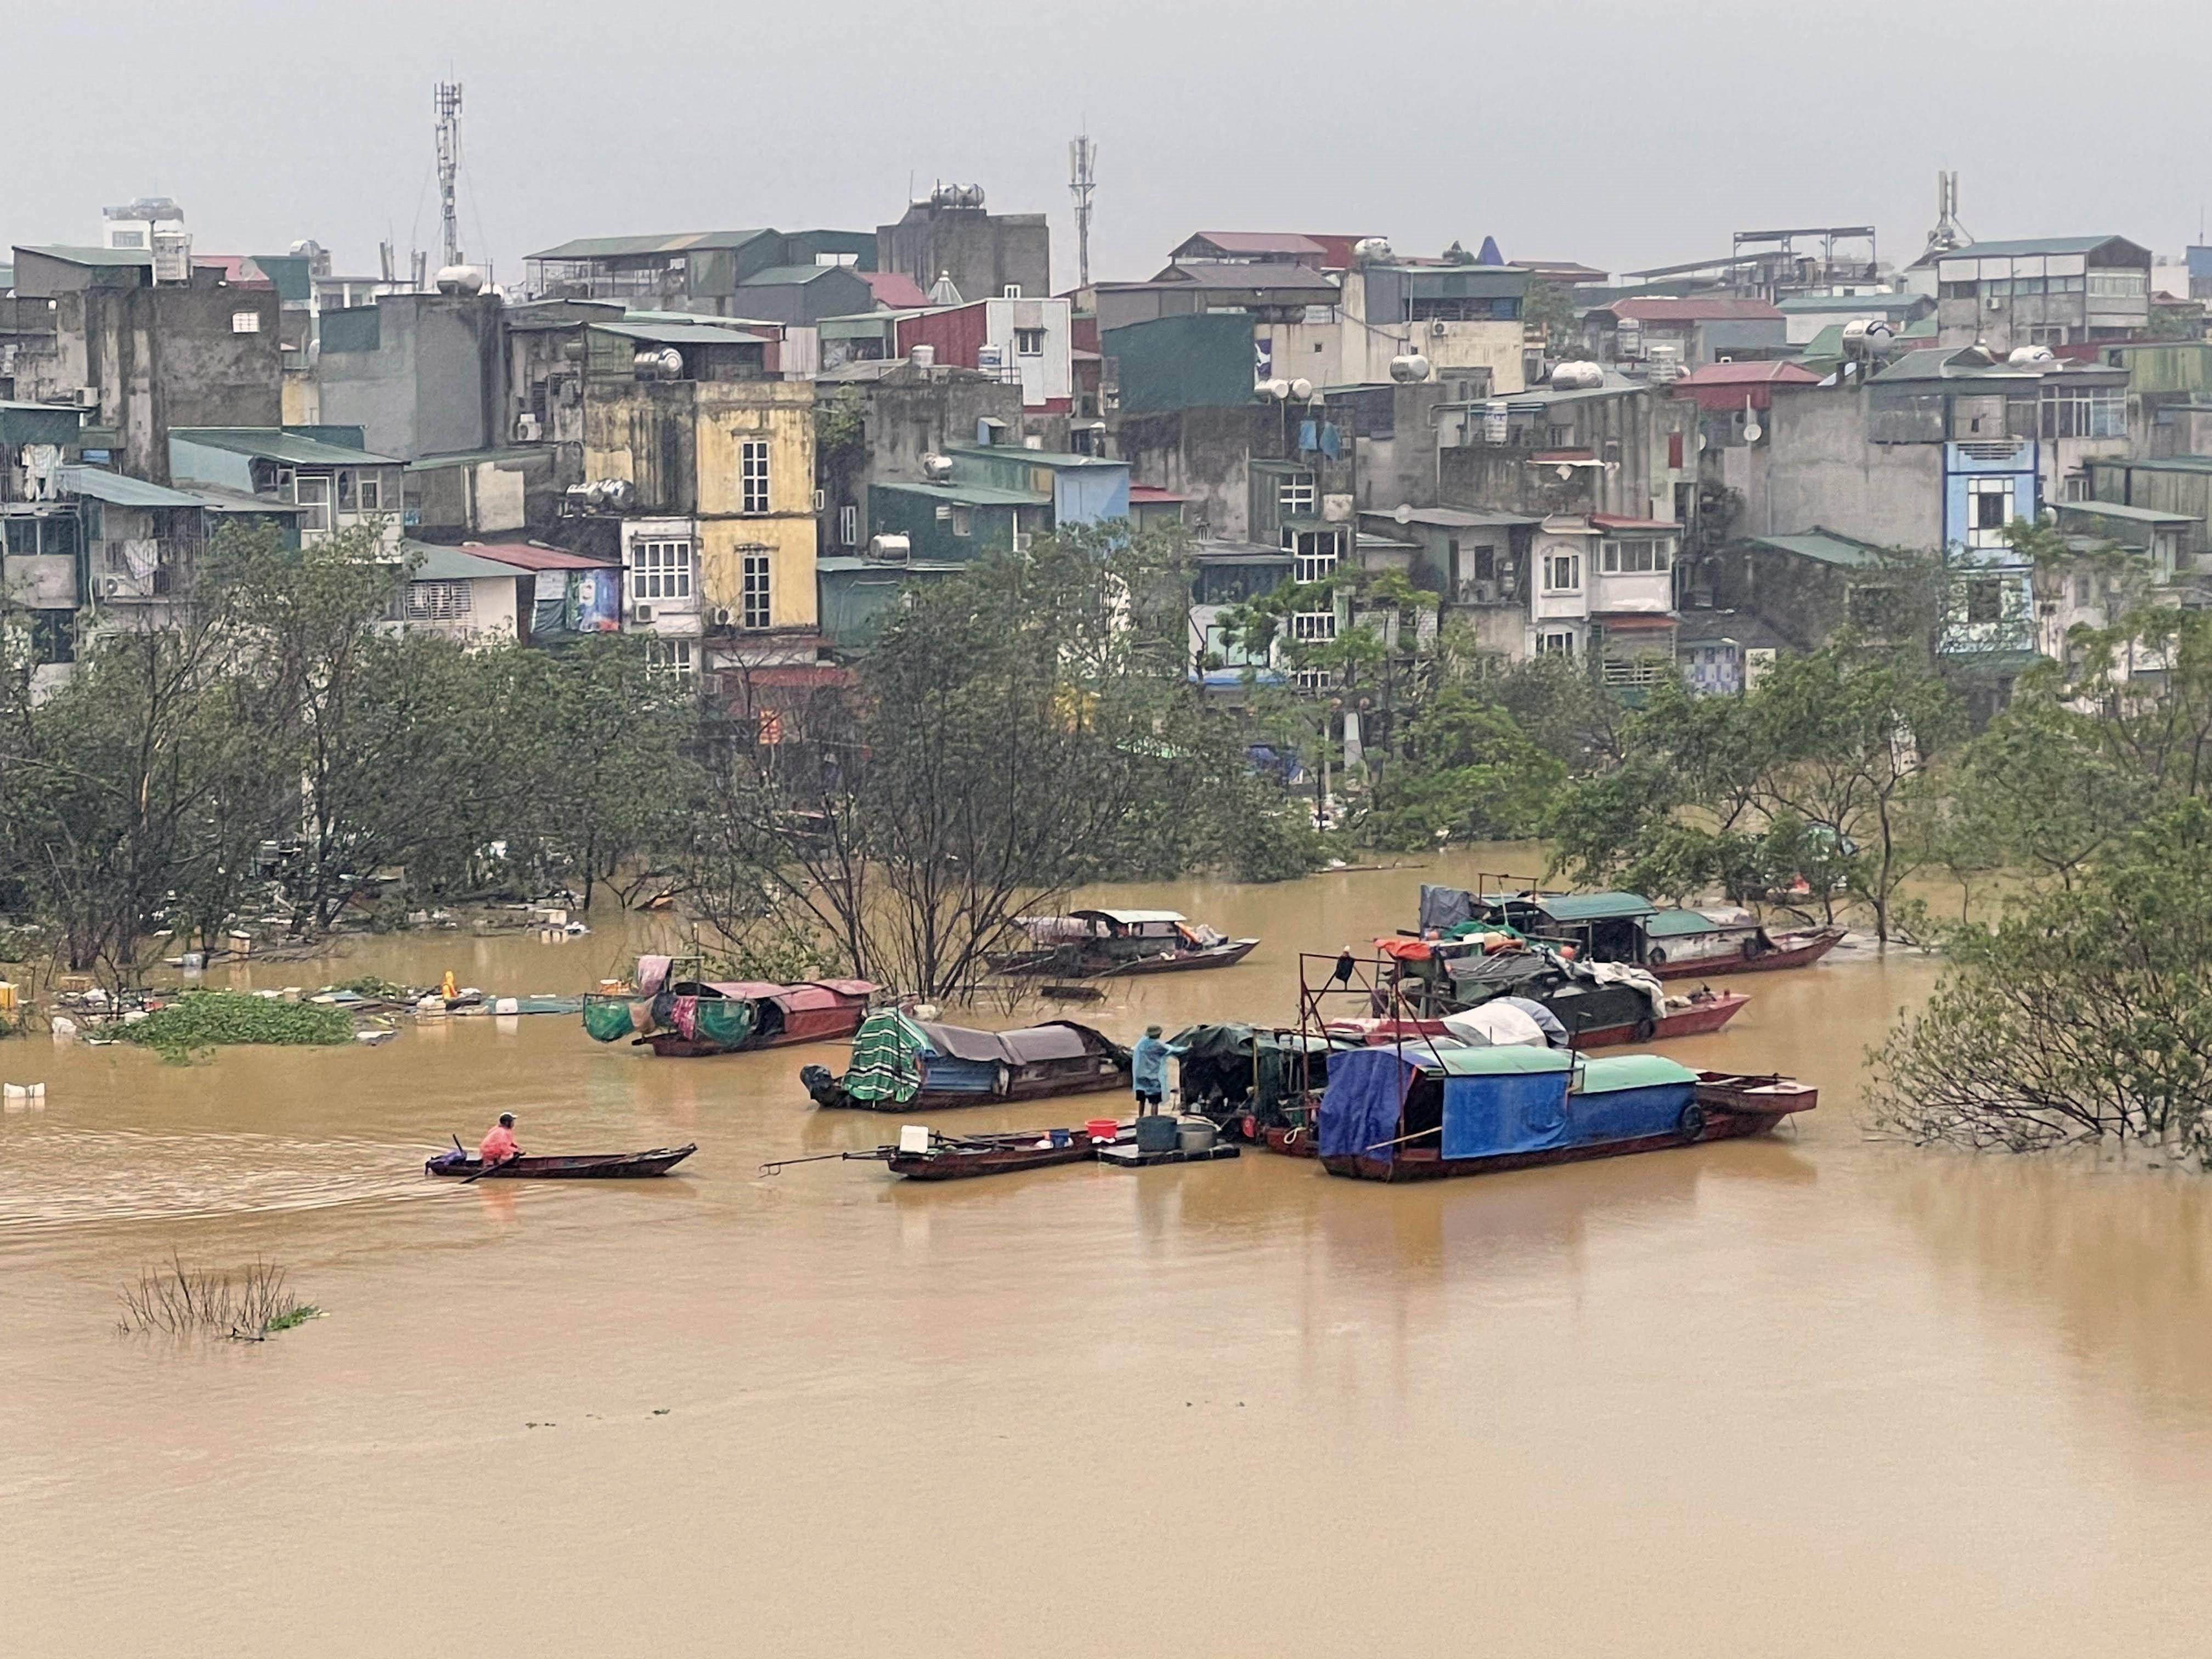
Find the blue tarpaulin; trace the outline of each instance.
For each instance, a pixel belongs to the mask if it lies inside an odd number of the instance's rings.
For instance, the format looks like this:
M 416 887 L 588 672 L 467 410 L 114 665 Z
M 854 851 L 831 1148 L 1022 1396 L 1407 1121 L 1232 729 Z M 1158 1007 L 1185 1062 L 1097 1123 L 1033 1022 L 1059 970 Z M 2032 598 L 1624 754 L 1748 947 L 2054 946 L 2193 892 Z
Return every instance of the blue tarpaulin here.
M 1386 1047 L 1342 1053 L 1331 1059 L 1328 1086 L 1319 1111 L 1317 1130 L 1320 1154 L 1324 1157 L 1363 1155 L 1389 1161 L 1395 1150 L 1381 1144 L 1395 1139 L 1402 1098 L 1415 1068 L 1397 1051 Z
M 1444 1086 L 1441 1154 L 1447 1158 L 1479 1158 L 1534 1151 L 1567 1144 L 1567 1070 L 1552 1072 L 1453 1078 Z

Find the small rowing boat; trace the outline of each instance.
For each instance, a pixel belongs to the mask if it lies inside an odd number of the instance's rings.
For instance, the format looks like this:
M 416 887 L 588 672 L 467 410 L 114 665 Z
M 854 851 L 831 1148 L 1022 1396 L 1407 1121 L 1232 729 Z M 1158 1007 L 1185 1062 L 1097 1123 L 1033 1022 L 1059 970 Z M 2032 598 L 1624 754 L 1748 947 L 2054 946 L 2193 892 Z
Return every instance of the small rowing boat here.
M 696 1143 L 680 1146 L 612 1155 L 523 1155 L 487 1169 L 481 1159 L 454 1152 L 445 1152 L 425 1162 L 426 1176 L 459 1178 L 566 1180 L 660 1177 L 696 1150 Z

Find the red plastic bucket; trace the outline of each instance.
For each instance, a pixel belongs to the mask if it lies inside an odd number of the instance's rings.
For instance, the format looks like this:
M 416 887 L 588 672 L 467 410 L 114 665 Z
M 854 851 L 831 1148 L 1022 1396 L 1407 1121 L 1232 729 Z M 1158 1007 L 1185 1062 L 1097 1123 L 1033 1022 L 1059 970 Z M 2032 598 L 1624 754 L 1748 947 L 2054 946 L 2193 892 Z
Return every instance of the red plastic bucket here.
M 1117 1138 L 1119 1128 L 1118 1121 L 1111 1119 L 1093 1119 L 1086 1121 L 1085 1127 L 1086 1133 L 1093 1141 L 1111 1144 Z

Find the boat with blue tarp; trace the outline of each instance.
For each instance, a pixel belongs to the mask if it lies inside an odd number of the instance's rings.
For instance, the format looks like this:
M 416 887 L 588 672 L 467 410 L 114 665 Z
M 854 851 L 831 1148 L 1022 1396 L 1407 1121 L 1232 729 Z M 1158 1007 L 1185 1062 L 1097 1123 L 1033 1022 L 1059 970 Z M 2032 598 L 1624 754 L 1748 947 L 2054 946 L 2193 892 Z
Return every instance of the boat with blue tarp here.
M 1389 1182 L 1456 1176 L 1675 1147 L 1765 1132 L 1790 1115 L 1817 1105 L 1817 1091 L 1784 1076 L 1698 1072 L 1654 1054 L 1589 1059 L 1544 1047 L 1455 1047 L 1436 1043 L 1375 1048 L 1333 1056 L 1316 1127 L 1319 1157 L 1331 1174 Z

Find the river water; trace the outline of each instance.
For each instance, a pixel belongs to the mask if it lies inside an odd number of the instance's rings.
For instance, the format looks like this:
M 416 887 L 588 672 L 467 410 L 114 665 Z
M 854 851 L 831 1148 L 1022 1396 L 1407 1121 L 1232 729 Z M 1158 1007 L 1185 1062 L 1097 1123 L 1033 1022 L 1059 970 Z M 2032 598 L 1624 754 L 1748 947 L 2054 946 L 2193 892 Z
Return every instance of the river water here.
M 877 1144 L 897 1120 L 812 1111 L 794 1073 L 835 1048 L 674 1062 L 586 1041 L 573 1018 L 451 1021 L 371 1050 L 236 1051 L 184 1068 L 129 1049 L 0 1043 L 0 1079 L 47 1082 L 45 1107 L 0 1115 L 0 1650 L 27 1655 L 1150 1655 L 2200 1654 L 2207 1649 L 2197 1585 L 2212 1513 L 2212 1188 L 2174 1172 L 1931 1155 L 1866 1140 L 1856 1112 L 1866 1044 L 1935 977 L 1926 959 L 1848 950 L 1817 969 L 1740 980 L 1755 1000 L 1726 1032 L 1668 1046 L 1685 1062 L 1795 1072 L 1823 1092 L 1795 1135 L 1401 1189 L 1346 1182 L 1278 1157 L 1135 1173 L 1082 1166 L 933 1188 L 838 1162 L 757 1176 L 763 1159 Z M 1116 1036 L 1207 1017 L 1294 1018 L 1297 950 L 1327 951 L 1411 922 L 1418 883 L 1501 867 L 1495 854 L 1261 888 L 1188 884 L 1115 890 L 1267 940 L 1239 969 L 1131 982 L 1095 1016 Z M 118 1337 L 116 1291 L 173 1249 L 190 1264 L 276 1260 L 327 1316 L 262 1345 Z M 446 935 L 360 942 L 341 969 L 536 992 L 585 989 L 636 943 L 607 929 L 568 945 Z M 534 1151 L 700 1142 L 678 1179 L 631 1185 L 454 1186 L 417 1173 L 453 1131 L 471 1142 L 505 1109 Z M 961 1114 L 981 1127 L 1080 1121 L 1103 1097 Z M 244 976 L 313 985 L 342 971 L 321 962 Z

